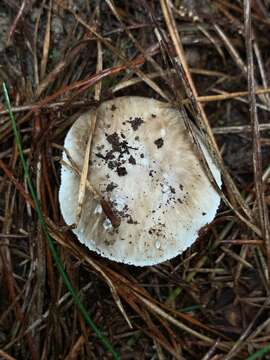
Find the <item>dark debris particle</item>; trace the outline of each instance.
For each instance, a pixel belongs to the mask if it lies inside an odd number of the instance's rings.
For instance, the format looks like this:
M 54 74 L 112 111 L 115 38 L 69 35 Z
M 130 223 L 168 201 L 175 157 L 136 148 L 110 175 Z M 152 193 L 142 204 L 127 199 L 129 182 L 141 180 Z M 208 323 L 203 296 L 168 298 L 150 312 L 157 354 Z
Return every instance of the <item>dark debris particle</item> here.
M 175 194 L 176 193 L 175 188 L 174 189 L 171 185 L 170 188 L 171 193 Z
M 130 151 L 135 151 L 139 148 L 129 146 L 127 140 L 125 140 L 125 135 L 121 133 L 120 136 L 115 132 L 111 134 L 105 134 L 107 142 L 111 145 L 112 149 L 108 151 L 104 154 L 98 153 L 96 156 L 103 159 L 107 165 L 109 169 L 114 170 L 118 173 L 119 176 L 123 176 L 127 174 L 127 170 L 123 165 L 128 161 L 133 164 L 136 164 L 135 158 L 130 155 Z M 129 155 L 129 159 L 125 157 L 125 154 Z
M 130 215 L 127 221 L 128 224 L 132 224 L 137 225 L 138 223 L 138 222 L 133 220 L 131 216 Z
M 179 184 L 179 187 L 182 192 L 183 190 L 183 185 L 181 184 Z
M 115 158 L 115 155 L 114 155 L 112 150 L 108 151 L 107 151 L 105 156 L 106 160 L 111 160 Z
M 149 229 L 148 233 L 151 235 L 154 235 L 159 237 L 162 236 L 164 237 L 163 233 L 161 228 L 157 227 L 152 227 L 154 228 Z
M 116 188 L 118 185 L 112 182 L 108 184 L 106 188 L 107 193 L 108 192 L 112 192 L 114 188 Z
M 143 119 L 140 117 L 136 117 L 132 120 L 126 121 L 131 124 L 132 129 L 135 131 L 144 123 Z
M 114 159 L 115 157 L 112 150 L 111 151 L 107 151 L 106 155 L 104 155 L 100 153 L 95 153 L 95 154 L 97 157 L 102 159 L 106 161 Z
M 106 134 L 106 138 L 109 143 L 114 147 L 119 147 L 120 143 L 119 135 L 115 132 L 111 134 L 110 135 Z
M 156 115 L 155 114 L 151 114 L 152 118 L 156 118 Z
M 117 109 L 114 103 L 111 107 L 111 111 L 115 111 Z
M 127 171 L 125 167 L 117 167 L 117 173 L 119 176 L 123 176 L 127 175 Z
M 140 155 L 141 158 L 144 158 L 144 154 L 142 152 Z
M 115 161 L 109 161 L 107 165 L 108 165 L 108 168 L 112 170 L 116 168 L 114 167 L 117 167 L 117 162 Z
M 205 216 L 206 214 L 206 212 L 202 212 L 202 216 Z
M 154 143 L 157 147 L 158 149 L 162 147 L 164 143 L 164 140 L 161 138 L 160 138 L 156 140 L 155 139 Z
M 134 157 L 131 155 L 128 160 L 130 164 L 135 165 L 136 165 L 136 161 Z
M 135 136 L 134 140 L 135 138 L 135 141 L 139 141 L 139 136 Z

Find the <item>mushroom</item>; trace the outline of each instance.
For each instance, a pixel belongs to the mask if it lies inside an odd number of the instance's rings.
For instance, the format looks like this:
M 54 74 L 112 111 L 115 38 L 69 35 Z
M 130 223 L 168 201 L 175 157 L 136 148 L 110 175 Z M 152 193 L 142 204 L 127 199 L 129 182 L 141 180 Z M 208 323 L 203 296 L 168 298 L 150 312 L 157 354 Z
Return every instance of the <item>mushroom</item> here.
M 90 249 L 109 259 L 119 262 L 140 266 L 157 264 L 172 258 L 186 250 L 196 239 L 201 228 L 213 220 L 220 202 L 220 197 L 205 174 L 183 120 L 181 113 L 167 104 L 153 99 L 140 97 L 120 97 L 101 104 L 97 111 L 97 124 L 93 138 L 89 164 L 88 181 L 100 196 L 99 200 L 87 188 L 85 196 L 80 220 L 73 232 L 77 235 L 78 239 Z M 72 164 L 76 164 L 77 169 L 82 170 L 85 148 L 91 122 L 95 110 L 90 110 L 79 117 L 68 132 L 64 145 L 69 157 L 64 151 L 59 197 L 61 210 L 66 223 L 70 225 L 76 223 L 76 211 L 80 178 L 77 172 L 72 170 Z M 203 153 L 217 185 L 221 188 L 221 176 L 210 155 L 200 139 L 199 140 Z M 110 210 L 106 212 L 104 202 Z M 118 220 L 115 224 L 113 218 Z

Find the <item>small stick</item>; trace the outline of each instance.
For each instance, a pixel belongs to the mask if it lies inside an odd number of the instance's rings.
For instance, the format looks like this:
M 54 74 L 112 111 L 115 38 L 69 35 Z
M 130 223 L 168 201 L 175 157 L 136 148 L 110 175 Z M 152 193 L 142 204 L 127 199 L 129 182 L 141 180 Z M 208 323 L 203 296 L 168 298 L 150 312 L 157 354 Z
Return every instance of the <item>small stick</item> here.
M 91 151 L 92 140 L 94 135 L 98 113 L 98 109 L 95 109 L 92 121 L 91 121 L 85 153 L 83 166 L 80 181 L 78 197 L 78 203 L 76 213 L 76 220 L 77 224 L 79 223 L 82 211 L 82 207 L 85 195 L 86 182 L 89 168 L 89 162 Z M 98 56 L 96 70 L 96 74 L 103 70 L 102 57 L 102 49 L 101 44 L 99 40 L 97 40 Z M 95 100 L 98 102 L 100 98 L 101 88 L 101 81 L 95 85 Z

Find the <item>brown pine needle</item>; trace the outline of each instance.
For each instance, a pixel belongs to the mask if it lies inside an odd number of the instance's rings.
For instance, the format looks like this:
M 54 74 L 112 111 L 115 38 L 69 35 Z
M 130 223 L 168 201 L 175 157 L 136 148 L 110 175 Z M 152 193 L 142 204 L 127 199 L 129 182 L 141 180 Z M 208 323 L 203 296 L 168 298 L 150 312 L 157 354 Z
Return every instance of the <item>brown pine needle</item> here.
M 86 145 L 83 166 L 80 179 L 78 198 L 78 203 L 76 213 L 76 221 L 78 225 L 80 220 L 85 195 L 86 183 L 87 178 L 89 170 L 89 162 L 91 151 L 92 140 L 95 132 L 97 118 L 98 116 L 98 109 L 94 109 L 93 118 L 90 125 L 87 144 Z M 102 53 L 102 49 L 100 41 L 97 41 L 98 54 L 96 70 L 97 73 L 102 71 L 103 67 Z M 98 102 L 100 99 L 101 90 L 101 86 L 102 82 L 100 82 L 95 85 L 95 100 Z

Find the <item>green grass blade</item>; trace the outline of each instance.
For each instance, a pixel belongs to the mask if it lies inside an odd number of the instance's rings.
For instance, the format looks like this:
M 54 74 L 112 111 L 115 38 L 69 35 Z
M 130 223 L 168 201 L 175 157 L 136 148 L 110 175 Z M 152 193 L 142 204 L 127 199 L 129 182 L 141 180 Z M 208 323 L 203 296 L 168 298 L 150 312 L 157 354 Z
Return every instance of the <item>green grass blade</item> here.
M 261 349 L 259 350 L 255 353 L 248 357 L 247 360 L 256 360 L 260 358 L 262 359 L 265 354 L 269 352 L 270 352 L 270 344 L 267 345 Z
M 73 299 L 85 321 L 86 324 L 90 326 L 103 345 L 112 355 L 115 360 L 119 360 L 120 358 L 106 337 L 105 338 L 92 320 L 86 309 L 80 300 L 70 281 L 57 252 L 54 242 L 48 231 L 47 225 L 43 216 L 41 209 L 40 203 L 33 185 L 30 175 L 27 162 L 26 161 L 23 153 L 21 137 L 16 124 L 16 121 L 12 112 L 11 107 L 9 96 L 5 83 L 3 83 L 3 91 L 6 104 L 8 112 L 10 117 L 15 138 L 16 144 L 18 148 L 20 159 L 23 165 L 24 175 L 26 179 L 29 190 L 35 205 L 35 209 L 44 234 L 47 241 L 53 258 L 58 271 L 62 277 L 64 283 L 67 289 L 70 293 Z

